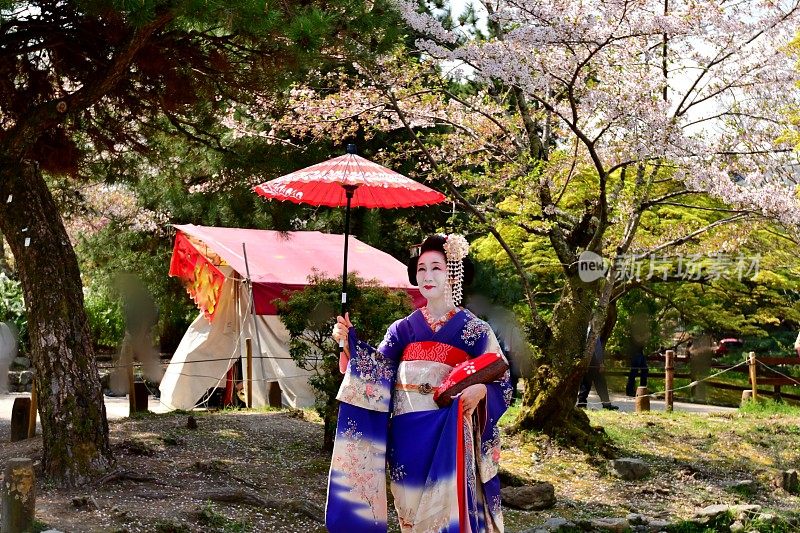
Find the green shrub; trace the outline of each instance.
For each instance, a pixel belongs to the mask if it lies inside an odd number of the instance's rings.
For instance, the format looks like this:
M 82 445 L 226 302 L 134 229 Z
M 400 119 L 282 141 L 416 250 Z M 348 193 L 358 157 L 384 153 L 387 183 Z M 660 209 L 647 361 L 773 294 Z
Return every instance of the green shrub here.
M 125 325 L 120 300 L 102 286 L 91 286 L 84 289 L 84 305 L 93 341 L 96 347 L 101 347 L 115 349 L 122 341 L 125 330 Z
M 341 281 L 314 274 L 309 279 L 309 287 L 295 293 L 286 301 L 277 301 L 278 314 L 290 333 L 290 356 L 302 368 L 314 371 L 314 375 L 308 380 L 316 394 L 315 408 L 323 420 L 325 428 L 325 449 L 332 449 L 338 411 L 338 405 L 335 398 L 343 377 L 338 370 L 339 348 L 331 337 L 332 328 L 340 311 L 341 293 Z M 374 282 L 366 282 L 351 275 L 348 279 L 348 297 L 350 318 L 359 333 L 359 338 L 375 346 L 381 341 L 388 326 L 397 319 L 407 315 L 413 309 L 409 296 L 403 291 L 395 291 L 379 286 Z
M 7 322 L 13 325 L 17 329 L 19 342 L 18 349 L 20 353 L 27 353 L 29 344 L 27 317 L 21 282 L 10 278 L 4 273 L 0 272 L 0 322 Z

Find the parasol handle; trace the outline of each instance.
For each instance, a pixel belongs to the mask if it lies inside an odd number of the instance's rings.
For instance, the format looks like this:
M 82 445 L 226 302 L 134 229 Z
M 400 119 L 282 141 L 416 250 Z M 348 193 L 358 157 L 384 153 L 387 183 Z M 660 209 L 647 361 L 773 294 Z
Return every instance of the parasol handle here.
M 342 281 L 341 310 L 341 315 L 344 316 L 347 310 L 347 280 L 348 268 L 347 270 L 349 237 L 350 216 L 351 202 L 357 185 L 343 185 L 346 195 L 347 202 L 346 206 L 345 219 L 344 248 L 343 270 Z M 344 340 L 340 340 L 339 347 L 339 369 L 345 374 L 349 359 L 346 354 L 344 348 Z

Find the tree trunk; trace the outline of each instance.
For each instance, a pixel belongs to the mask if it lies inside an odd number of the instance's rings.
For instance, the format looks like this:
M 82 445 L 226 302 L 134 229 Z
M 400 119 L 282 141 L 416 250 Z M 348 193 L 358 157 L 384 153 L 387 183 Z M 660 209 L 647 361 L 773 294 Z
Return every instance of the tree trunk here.
M 597 333 L 593 331 L 587 340 L 588 327 L 593 316 L 592 308 L 596 297 L 596 286 L 585 284 L 576 277 L 567 280 L 559 302 L 555 308 L 551 324 L 551 336 L 541 349 L 541 355 L 531 376 L 525 378 L 525 389 L 519 414 L 512 426 L 511 431 L 536 430 L 564 440 L 569 444 L 588 451 L 598 451 L 605 454 L 610 453 L 610 447 L 603 434 L 594 429 L 585 413 L 575 407 L 578 389 L 582 378 L 587 368 Z
M 33 366 L 43 433 L 43 469 L 46 476 L 62 485 L 77 485 L 108 469 L 112 462 L 104 402 L 84 308 L 82 286 L 78 263 L 55 202 L 36 164 L 28 160 L 12 161 L 0 159 L 0 228 L 14 256 L 26 304 Z

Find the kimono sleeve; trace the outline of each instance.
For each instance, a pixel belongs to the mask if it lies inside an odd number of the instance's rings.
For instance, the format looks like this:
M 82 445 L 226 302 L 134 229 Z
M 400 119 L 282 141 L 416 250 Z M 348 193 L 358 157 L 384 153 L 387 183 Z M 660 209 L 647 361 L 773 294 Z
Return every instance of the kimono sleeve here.
M 481 444 L 480 457 L 478 461 L 481 479 L 486 483 L 497 475 L 499 466 L 500 448 L 500 430 L 498 423 L 500 418 L 510 405 L 513 392 L 510 381 L 510 371 L 508 370 L 499 379 L 486 384 L 487 390 L 484 411 L 480 417 L 482 423 L 479 427 L 481 434 L 480 440 Z M 489 329 L 487 333 L 485 352 L 501 354 L 505 361 L 505 357 L 493 331 Z
M 392 388 L 394 387 L 395 375 L 402 348 L 398 335 L 399 320 L 389 327 L 383 340 L 377 349 L 358 339 L 355 328 L 350 328 L 348 339 L 350 354 L 351 355 L 345 375 L 337 397 L 339 401 L 358 407 L 379 412 L 389 412 Z

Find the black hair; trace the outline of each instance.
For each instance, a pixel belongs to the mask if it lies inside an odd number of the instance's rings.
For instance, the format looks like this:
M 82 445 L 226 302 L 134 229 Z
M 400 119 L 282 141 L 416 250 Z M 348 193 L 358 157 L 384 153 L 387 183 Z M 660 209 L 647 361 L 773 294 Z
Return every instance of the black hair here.
M 445 235 L 435 234 L 426 238 L 419 249 L 419 253 L 415 256 L 410 258 L 407 265 L 409 281 L 413 287 L 417 285 L 417 266 L 419 258 L 422 254 L 428 251 L 437 251 L 446 256 L 444 249 L 444 245 L 446 241 Z M 463 284 L 465 287 L 471 284 L 474 277 L 475 270 L 474 265 L 468 255 L 462 260 L 464 268 L 464 279 Z

